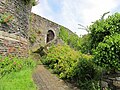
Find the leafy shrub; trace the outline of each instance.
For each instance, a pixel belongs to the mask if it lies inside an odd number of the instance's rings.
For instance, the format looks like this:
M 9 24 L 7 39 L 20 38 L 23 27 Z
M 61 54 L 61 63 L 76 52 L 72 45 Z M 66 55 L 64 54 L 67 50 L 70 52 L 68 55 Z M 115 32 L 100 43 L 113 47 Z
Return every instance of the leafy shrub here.
M 70 47 L 75 49 L 76 50 L 80 50 L 82 46 L 81 45 L 81 38 L 79 37 L 75 34 L 70 34 L 68 40 L 68 42 L 67 42 Z
M 67 45 L 61 46 L 63 45 L 59 45 L 55 47 L 54 45 L 52 48 L 49 49 L 49 50 L 46 57 L 42 60 L 43 63 L 47 65 L 52 69 L 53 69 L 55 74 L 56 72 L 60 77 L 61 78 L 69 78 L 73 76 L 75 74 L 71 71 L 73 71 L 73 68 L 76 64 L 78 58 L 80 54 L 78 51 L 75 51 L 68 46 Z
M 90 45 L 91 41 L 90 34 L 84 35 L 81 37 L 80 37 L 77 35 L 73 33 L 69 33 L 69 31 L 63 27 L 60 28 L 59 36 L 65 43 L 66 44 L 70 46 L 72 48 L 76 50 L 80 51 L 85 54 L 91 54 L 91 46 Z
M 76 74 L 74 77 L 77 82 L 78 83 L 81 90 L 99 90 L 100 86 L 99 85 L 99 80 L 101 76 L 101 73 L 102 69 L 94 64 L 93 60 L 92 59 L 93 57 L 89 55 L 84 55 L 84 54 L 79 58 L 79 62 L 78 60 L 76 67 L 75 66 L 74 70 Z
M 101 72 L 101 68 L 97 67 L 94 63 L 92 59 L 93 59 L 93 57 L 89 55 L 85 55 L 79 52 L 74 50 L 68 46 L 66 45 L 63 46 L 59 45 L 58 46 L 50 48 L 47 54 L 42 61 L 45 64 L 50 68 L 53 69 L 54 73 L 58 74 L 60 78 L 74 81 L 79 85 L 81 90 L 98 90 L 99 86 L 99 82 L 98 81 L 100 78 Z M 90 88 L 92 89 L 89 89 Z
M 79 39 L 81 40 L 80 43 L 81 44 L 80 51 L 85 54 L 91 54 L 91 48 L 90 43 L 91 39 L 90 38 L 90 34 L 86 34 L 88 35 L 84 35 Z
M 3 76 L 8 73 L 16 71 L 21 71 L 19 70 L 27 68 L 31 68 L 35 67 L 35 63 L 32 59 L 28 58 L 24 58 L 10 57 L 1 57 L 0 60 L 0 77 Z
M 69 33 L 69 31 L 63 27 L 60 28 L 59 36 L 65 43 L 66 44 L 70 46 L 72 48 L 76 50 L 80 51 L 85 54 L 89 54 L 88 53 L 90 54 L 91 52 L 91 48 L 90 43 L 91 39 L 90 38 L 90 34 L 85 35 L 81 37 L 80 37 L 73 33 Z
M 120 54 L 119 56 L 120 52 L 120 34 L 113 34 L 115 35 L 106 36 L 103 41 L 104 42 L 99 43 L 99 44 L 96 50 L 95 55 L 95 62 L 99 65 L 103 67 L 107 67 L 105 68 L 110 69 L 120 70 Z
M 67 29 L 63 27 L 60 28 L 59 36 L 64 42 L 72 48 L 74 48 L 76 50 L 80 50 L 81 46 L 81 40 L 77 35 L 73 33 L 69 33 Z
M 22 0 L 27 4 L 32 4 L 34 7 L 36 5 L 36 1 L 34 0 Z
M 67 44 L 69 36 L 69 35 L 68 31 L 63 27 L 60 27 L 59 37 Z
M 106 19 L 100 20 L 96 20 L 98 21 L 94 22 L 94 24 L 89 27 L 90 31 L 91 45 L 90 43 L 91 49 L 96 49 L 96 48 L 100 42 L 102 42 L 104 39 L 104 37 L 111 35 L 115 33 L 120 33 L 120 29 L 119 31 L 120 25 L 120 14 L 118 13 L 113 14 L 115 15 L 110 16 Z

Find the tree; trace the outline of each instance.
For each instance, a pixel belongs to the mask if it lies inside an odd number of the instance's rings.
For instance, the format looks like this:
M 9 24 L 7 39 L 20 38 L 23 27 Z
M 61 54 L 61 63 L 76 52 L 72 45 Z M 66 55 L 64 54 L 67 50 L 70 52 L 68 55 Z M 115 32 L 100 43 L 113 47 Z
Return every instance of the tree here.
M 120 51 L 120 14 L 118 13 L 113 14 L 115 15 L 110 16 L 106 19 L 98 20 L 92 25 L 89 27 L 90 31 L 90 39 L 91 37 L 90 45 L 91 49 L 95 52 L 93 53 L 95 56 L 95 62 L 99 65 L 107 68 L 116 70 L 120 70 L 120 55 L 119 57 Z
M 115 33 L 120 33 L 120 28 L 119 30 L 120 26 L 120 14 L 118 13 L 113 14 L 115 15 L 110 16 L 106 19 L 100 20 L 96 20 L 98 21 L 94 22 L 94 24 L 89 27 L 90 32 L 91 44 L 91 49 L 96 49 L 96 48 L 100 42 L 102 42 L 104 39 L 104 37 L 111 35 Z

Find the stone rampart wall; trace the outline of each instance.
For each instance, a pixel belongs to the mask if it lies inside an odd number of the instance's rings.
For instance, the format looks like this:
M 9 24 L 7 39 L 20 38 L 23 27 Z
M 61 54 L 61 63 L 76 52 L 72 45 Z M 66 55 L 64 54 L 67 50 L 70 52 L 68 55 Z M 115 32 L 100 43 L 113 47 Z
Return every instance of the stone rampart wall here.
M 25 38 L 29 37 L 28 36 L 27 34 L 29 29 L 29 16 L 31 12 L 31 9 L 32 5 L 28 4 L 26 4 L 24 0 L 0 0 L 0 31 L 6 31 L 4 32 L 14 33 Z
M 28 55 L 28 41 L 24 38 L 13 34 L 7 33 L 9 32 L 0 31 L 0 55 L 5 56 L 11 55 L 23 57 L 27 57 Z

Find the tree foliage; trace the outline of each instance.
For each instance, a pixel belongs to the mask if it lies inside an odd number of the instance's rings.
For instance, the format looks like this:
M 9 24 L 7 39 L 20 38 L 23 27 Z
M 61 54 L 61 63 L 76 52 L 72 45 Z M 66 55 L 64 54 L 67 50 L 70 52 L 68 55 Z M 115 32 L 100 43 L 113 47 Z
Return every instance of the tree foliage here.
M 60 30 L 59 37 L 68 45 L 72 48 L 74 48 L 76 50 L 80 50 L 81 46 L 81 40 L 77 35 L 73 33 L 68 33 L 70 32 L 63 27 L 61 27 Z
M 37 4 L 35 0 L 22 0 L 26 3 L 24 4 L 30 4 L 34 6 Z
M 96 49 L 96 47 L 97 47 L 99 43 L 103 41 L 105 36 L 107 36 L 111 35 L 115 33 L 120 33 L 120 14 L 118 13 L 113 14 L 115 15 L 110 16 L 106 19 L 98 20 L 95 22 L 94 23 L 94 24 L 89 27 L 90 31 L 91 45 L 91 49 Z
M 106 36 L 103 41 L 102 43 L 101 41 L 96 49 L 95 56 L 95 62 L 99 65 L 103 67 L 105 67 L 109 69 L 111 69 L 120 70 L 120 54 L 119 56 L 120 52 L 120 34 L 113 34 L 115 35 Z
M 115 15 L 110 16 L 106 19 L 101 20 L 97 20 L 94 24 L 90 26 L 90 40 L 91 38 L 90 46 L 93 51 L 95 51 L 95 61 L 98 65 L 111 69 L 120 70 L 120 56 L 119 58 L 120 50 L 120 14 L 118 13 L 113 14 Z
M 76 50 L 80 51 L 85 54 L 90 54 L 91 53 L 90 42 L 91 38 L 90 40 L 90 34 L 82 35 L 84 36 L 80 37 L 77 35 L 73 33 L 69 33 L 68 30 L 67 30 L 63 27 L 61 27 L 60 30 L 59 37 L 68 45 L 72 48 Z
M 79 39 L 81 40 L 80 44 L 81 46 L 80 51 L 85 54 L 91 54 L 90 41 L 91 41 L 90 36 L 90 34 L 86 34 L 88 35 L 84 35 Z

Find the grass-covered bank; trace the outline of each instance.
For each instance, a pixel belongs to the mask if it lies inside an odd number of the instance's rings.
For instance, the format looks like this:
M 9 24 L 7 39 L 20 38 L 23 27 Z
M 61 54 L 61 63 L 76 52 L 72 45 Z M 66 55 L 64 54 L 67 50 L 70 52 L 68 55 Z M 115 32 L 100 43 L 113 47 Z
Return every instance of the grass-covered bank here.
M 30 58 L 25 58 L 9 57 L 1 57 L 0 60 L 0 90 L 36 90 L 36 86 L 33 81 L 32 78 L 32 74 L 34 69 L 36 65 L 36 63 Z
M 1 79 L 0 80 L 0 90 L 36 90 L 36 86 L 33 81 L 32 78 L 32 69 L 28 68 L 29 69 L 25 69 L 18 72 L 11 72 L 11 73 L 6 75 Z

